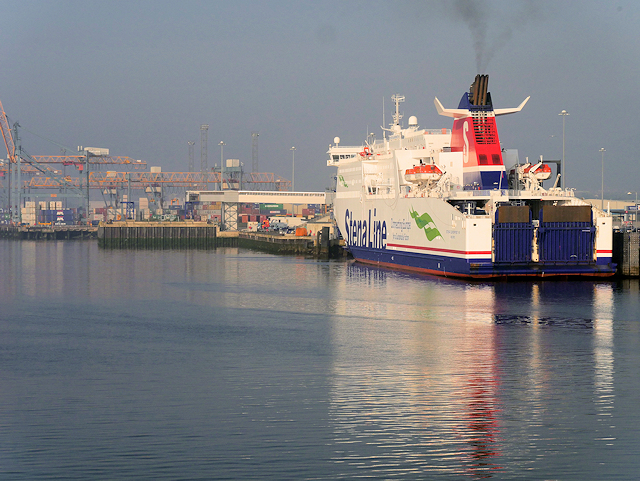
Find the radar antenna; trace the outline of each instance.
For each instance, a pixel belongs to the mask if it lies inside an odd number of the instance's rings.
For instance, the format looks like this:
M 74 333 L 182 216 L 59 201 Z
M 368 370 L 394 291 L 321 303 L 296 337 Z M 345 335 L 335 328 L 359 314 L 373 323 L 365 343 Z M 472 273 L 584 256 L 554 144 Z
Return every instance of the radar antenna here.
M 400 103 L 405 101 L 405 97 L 399 94 L 395 94 L 391 97 L 395 104 L 395 112 L 393 115 L 394 126 L 400 126 L 400 121 L 403 117 L 400 113 L 399 109 L 399 105 Z

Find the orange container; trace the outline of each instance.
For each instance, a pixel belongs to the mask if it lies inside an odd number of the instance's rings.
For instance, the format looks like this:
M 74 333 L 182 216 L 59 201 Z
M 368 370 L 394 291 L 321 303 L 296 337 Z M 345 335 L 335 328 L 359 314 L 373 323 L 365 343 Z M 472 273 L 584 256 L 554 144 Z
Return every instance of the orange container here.
M 307 236 L 307 229 L 303 227 L 297 227 L 296 230 L 295 235 L 298 236 Z

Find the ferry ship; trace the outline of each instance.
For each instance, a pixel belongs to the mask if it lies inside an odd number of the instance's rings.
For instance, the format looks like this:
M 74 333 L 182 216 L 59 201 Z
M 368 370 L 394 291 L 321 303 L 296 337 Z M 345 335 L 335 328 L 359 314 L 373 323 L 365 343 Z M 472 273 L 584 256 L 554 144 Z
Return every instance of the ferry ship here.
M 559 186 L 560 163 L 541 160 L 520 162 L 517 151 L 501 149 L 495 117 L 520 112 L 530 97 L 515 108 L 494 109 L 488 86 L 488 75 L 477 75 L 468 92 L 464 93 L 457 109 L 446 109 L 436 97 L 434 101 L 438 114 L 453 118 L 452 129 L 421 129 L 415 116 L 410 117 L 406 128 L 401 125 L 400 105 L 405 99 L 400 95 L 394 95 L 395 112 L 390 128 L 383 128 L 383 139 L 376 139 L 372 133 L 360 146 L 342 146 L 337 136 L 329 148 L 327 166 L 337 167 L 334 213 L 339 230 L 354 258 L 364 263 L 450 277 L 473 278 L 612 276 L 616 267 L 612 260 L 612 218 L 609 214 L 576 197 L 573 190 Z M 557 173 L 553 177 L 553 162 Z

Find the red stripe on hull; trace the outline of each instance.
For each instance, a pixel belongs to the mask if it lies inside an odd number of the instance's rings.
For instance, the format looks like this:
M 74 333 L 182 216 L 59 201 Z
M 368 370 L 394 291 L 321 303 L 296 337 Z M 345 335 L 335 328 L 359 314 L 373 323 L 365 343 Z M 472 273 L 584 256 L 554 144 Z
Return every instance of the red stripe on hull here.
M 426 274 L 448 278 L 467 279 L 471 280 L 476 279 L 492 279 L 496 280 L 516 277 L 521 278 L 558 278 L 581 277 L 596 277 L 600 278 L 611 277 L 616 273 L 600 273 L 598 272 L 574 274 L 560 273 L 551 273 L 541 272 L 505 274 L 503 273 L 474 275 L 470 274 L 449 273 L 442 271 L 408 266 L 391 263 L 371 261 L 363 259 L 355 259 L 357 262 L 368 265 L 396 270 Z

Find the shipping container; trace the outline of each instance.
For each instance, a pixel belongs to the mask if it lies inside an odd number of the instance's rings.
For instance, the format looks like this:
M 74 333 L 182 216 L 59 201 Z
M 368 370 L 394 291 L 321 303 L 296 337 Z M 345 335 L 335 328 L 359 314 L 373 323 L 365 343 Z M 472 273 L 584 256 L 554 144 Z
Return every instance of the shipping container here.
M 283 208 L 283 204 L 260 204 L 260 210 L 263 211 L 278 210 L 282 210 Z

